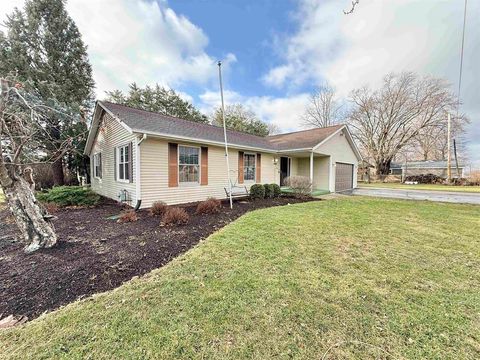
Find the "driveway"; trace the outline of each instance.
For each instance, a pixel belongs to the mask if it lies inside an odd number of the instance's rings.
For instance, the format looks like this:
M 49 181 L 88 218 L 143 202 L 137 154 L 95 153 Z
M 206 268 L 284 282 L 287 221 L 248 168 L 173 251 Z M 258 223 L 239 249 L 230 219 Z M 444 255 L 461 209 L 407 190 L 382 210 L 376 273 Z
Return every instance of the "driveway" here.
M 410 190 L 396 189 L 372 188 L 355 188 L 352 193 L 354 195 L 371 196 L 389 198 L 416 200 L 424 200 L 442 202 L 476 204 L 480 205 L 480 193 L 465 193 L 441 191 Z

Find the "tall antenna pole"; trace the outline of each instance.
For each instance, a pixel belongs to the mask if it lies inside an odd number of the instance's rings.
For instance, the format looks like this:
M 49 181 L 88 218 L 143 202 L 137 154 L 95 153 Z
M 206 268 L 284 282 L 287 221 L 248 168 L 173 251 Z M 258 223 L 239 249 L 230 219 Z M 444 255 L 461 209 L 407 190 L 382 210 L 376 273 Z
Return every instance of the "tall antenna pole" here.
M 232 209 L 233 207 L 232 194 L 232 187 L 230 179 L 230 169 L 228 149 L 227 134 L 226 128 L 225 111 L 224 101 L 223 88 L 221 68 L 221 61 L 218 61 L 217 66 L 218 64 L 219 74 L 219 79 L 221 99 L 222 115 L 223 124 L 224 132 L 225 150 L 225 154 L 227 166 L 227 174 L 229 193 L 230 208 Z
M 447 130 L 447 177 L 449 183 L 451 180 L 451 117 L 450 113 L 448 113 Z

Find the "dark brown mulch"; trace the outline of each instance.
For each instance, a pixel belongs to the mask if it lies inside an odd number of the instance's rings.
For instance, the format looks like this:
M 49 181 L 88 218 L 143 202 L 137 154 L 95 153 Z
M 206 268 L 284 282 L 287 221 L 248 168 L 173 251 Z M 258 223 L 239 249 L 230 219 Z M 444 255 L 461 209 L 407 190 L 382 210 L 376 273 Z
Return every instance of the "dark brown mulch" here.
M 279 198 L 253 201 L 236 202 L 232 211 L 225 204 L 220 214 L 202 215 L 195 215 L 195 205 L 184 206 L 191 217 L 188 225 L 171 227 L 159 227 L 160 219 L 149 215 L 148 211 L 139 211 L 137 222 L 120 224 L 106 218 L 120 212 L 121 206 L 108 202 L 93 208 L 75 209 L 62 209 L 55 214 L 58 218 L 54 223 L 60 242 L 55 248 L 42 250 L 27 255 L 23 251 L 24 243 L 13 241 L 19 235 L 6 207 L 0 208 L 0 319 L 9 315 L 26 316 L 31 320 L 44 312 L 53 310 L 80 298 L 96 293 L 112 289 L 135 276 L 140 276 L 163 265 L 192 247 L 215 231 L 247 212 L 255 209 L 283 205 L 305 201 L 291 198 Z

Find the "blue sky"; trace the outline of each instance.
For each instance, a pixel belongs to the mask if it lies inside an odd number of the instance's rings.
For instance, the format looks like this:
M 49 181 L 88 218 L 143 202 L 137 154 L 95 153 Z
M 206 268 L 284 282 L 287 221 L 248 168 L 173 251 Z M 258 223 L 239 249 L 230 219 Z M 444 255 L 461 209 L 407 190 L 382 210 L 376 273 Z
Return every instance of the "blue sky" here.
M 94 72 L 98 98 L 103 98 L 105 90 L 126 89 L 128 84 L 134 81 L 141 85 L 158 83 L 174 88 L 208 115 L 219 102 L 216 60 L 223 59 L 227 103 L 240 102 L 251 108 L 264 120 L 276 124 L 284 131 L 302 127 L 300 119 L 310 92 L 326 80 L 335 86 L 340 97 L 347 97 L 351 90 L 365 85 L 376 87 L 387 72 L 413 71 L 445 78 L 457 88 L 461 32 L 464 0 L 361 0 L 354 14 L 346 16 L 341 11 L 349 6 L 350 0 L 142 0 L 68 0 L 67 9 L 77 24 L 87 45 Z M 469 2 L 462 93 L 463 109 L 473 120 L 467 130 L 468 154 L 472 162 L 480 169 L 480 98 L 477 87 L 480 82 L 480 44 L 478 38 L 480 1 Z M 21 6 L 24 0 L 2 0 L 0 4 L 0 20 L 16 6 Z

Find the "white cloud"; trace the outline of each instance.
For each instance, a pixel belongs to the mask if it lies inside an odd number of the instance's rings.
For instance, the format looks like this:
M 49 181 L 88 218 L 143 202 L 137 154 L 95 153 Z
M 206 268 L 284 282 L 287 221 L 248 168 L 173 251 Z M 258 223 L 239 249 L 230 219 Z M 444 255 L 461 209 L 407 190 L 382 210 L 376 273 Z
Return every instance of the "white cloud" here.
M 67 4 L 67 10 L 76 23 L 86 44 L 94 72 L 94 76 L 97 86 L 97 95 L 101 98 L 106 90 L 127 89 L 127 84 L 135 81 L 141 86 L 157 82 L 163 85 L 174 87 L 188 82 L 201 85 L 208 85 L 216 76 L 215 58 L 209 55 L 205 49 L 209 41 L 207 35 L 187 18 L 174 12 L 165 1 L 157 2 L 138 0 L 104 0 L 100 1 L 70 0 Z M 23 1 L 2 0 L 0 7 L 0 18 L 6 13 L 10 13 L 14 5 L 23 7 Z M 224 63 L 226 67 L 237 60 L 233 54 L 227 54 Z

